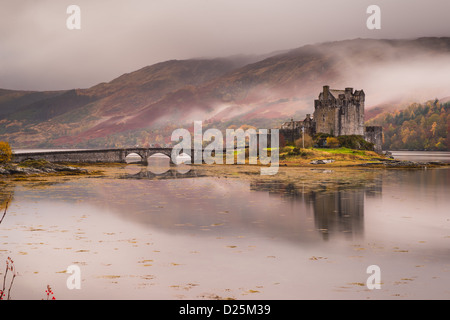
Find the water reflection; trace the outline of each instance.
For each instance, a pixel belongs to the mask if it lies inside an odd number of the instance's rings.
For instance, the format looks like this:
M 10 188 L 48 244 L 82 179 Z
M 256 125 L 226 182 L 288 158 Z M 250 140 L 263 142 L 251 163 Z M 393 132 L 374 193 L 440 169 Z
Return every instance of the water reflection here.
M 128 220 L 172 233 L 199 232 L 206 235 L 208 230 L 224 235 L 229 234 L 256 233 L 271 237 L 278 237 L 292 241 L 304 243 L 317 241 L 317 236 L 326 241 L 338 236 L 347 239 L 360 238 L 364 233 L 364 215 L 366 198 L 382 197 L 382 179 L 379 174 L 365 175 L 360 179 L 348 184 L 339 179 L 332 183 L 327 179 L 336 173 L 330 170 L 310 170 L 311 174 L 320 174 L 322 178 L 313 189 L 309 183 L 295 183 L 283 176 L 283 171 L 280 176 L 261 179 L 260 175 L 247 174 L 247 179 L 226 179 L 226 176 L 210 174 L 200 167 L 185 164 L 171 165 L 164 159 L 154 159 L 155 161 L 147 166 L 135 164 L 125 166 L 118 179 L 110 180 L 106 183 L 91 179 L 65 182 L 60 186 L 54 182 L 49 182 L 44 185 L 40 182 L 29 183 L 27 190 L 20 189 L 20 197 L 34 197 L 44 199 L 64 199 L 68 201 L 82 197 L 86 201 L 101 208 L 110 207 L 111 211 Z M 5 199 L 11 191 L 2 195 Z
M 190 178 L 204 176 L 195 170 L 192 169 L 191 165 L 185 164 L 184 163 L 176 165 L 170 163 L 169 159 L 159 158 L 154 158 L 149 161 L 148 165 L 130 164 L 125 167 L 125 175 L 121 175 L 121 178 L 138 179 L 173 179 Z
M 152 189 L 153 194 L 152 199 L 157 198 L 163 203 L 164 215 L 150 214 L 134 216 L 141 223 L 149 224 L 158 228 L 177 229 L 178 232 L 197 230 L 206 226 L 222 226 L 219 231 L 226 232 L 241 230 L 256 230 L 270 236 L 306 242 L 312 239 L 310 230 L 314 230 L 324 240 L 330 240 L 335 234 L 348 239 L 360 238 L 364 232 L 364 209 L 366 197 L 371 198 L 381 197 L 382 189 L 382 180 L 378 175 L 364 176 L 363 182 L 353 183 L 346 183 L 340 180 L 331 185 L 325 180 L 312 189 L 308 185 L 289 182 L 285 179 L 259 179 L 249 180 L 248 184 L 234 181 L 226 181 L 219 176 L 207 175 L 204 170 L 187 165 L 171 166 L 163 172 L 150 166 L 127 167 L 124 178 L 131 179 L 160 180 L 187 179 L 186 183 L 176 182 L 176 186 L 170 182 L 158 186 L 157 190 Z M 138 198 L 133 203 L 134 210 L 148 213 L 149 209 L 146 201 Z M 326 175 L 333 175 L 333 171 L 312 169 L 311 172 Z M 228 208 L 226 217 L 214 214 L 224 207 Z M 206 179 L 198 180 L 201 176 Z M 176 196 L 183 193 L 183 197 Z
M 199 180 L 190 180 L 186 183 L 176 182 L 176 187 L 171 183 L 159 185 L 157 190 L 153 190 L 152 199 L 158 199 L 163 203 L 164 215 L 150 214 L 131 216 L 140 223 L 149 224 L 158 228 L 173 229 L 180 231 L 206 230 L 206 226 L 224 226 L 219 231 L 226 232 L 246 229 L 263 233 L 270 236 L 306 242 L 312 239 L 310 230 L 314 230 L 324 240 L 330 240 L 335 234 L 350 240 L 361 237 L 364 233 L 364 214 L 365 198 L 381 197 L 382 189 L 382 180 L 379 175 L 364 176 L 350 183 L 340 180 L 330 184 L 325 177 L 334 175 L 334 170 L 322 169 L 310 169 L 311 173 L 321 175 L 322 179 L 313 190 L 309 185 L 290 182 L 284 178 L 252 179 L 247 185 L 233 181 L 225 182 L 220 175 L 209 175 L 200 167 L 195 167 L 187 164 L 171 165 L 167 158 L 155 157 L 147 166 L 139 165 L 128 165 L 122 178 L 152 180 L 195 179 L 202 177 L 207 179 Z M 148 208 L 148 199 L 143 200 L 137 197 L 131 205 L 136 212 L 155 211 Z M 219 217 L 213 212 L 221 212 L 221 207 L 227 207 L 227 212 L 239 213 Z M 178 197 L 174 190 L 186 196 Z M 255 191 L 261 193 L 257 197 Z M 113 189 L 107 193 L 114 193 Z M 286 205 L 286 199 L 290 204 Z
M 5 211 L 13 199 L 14 193 L 14 187 L 11 185 L 2 183 L 1 187 L 0 188 L 0 219 L 1 219 Z
M 338 237 L 350 240 L 360 238 L 364 235 L 366 201 L 382 197 L 383 183 L 402 185 L 403 190 L 411 194 L 416 191 L 405 188 L 420 188 L 420 193 L 431 200 L 439 194 L 426 186 L 439 187 L 445 185 L 449 170 L 427 172 L 426 170 L 385 172 L 379 171 L 367 175 L 367 171 L 352 171 L 352 181 L 331 178 L 338 173 L 328 170 L 308 170 L 319 177 L 312 188 L 313 180 L 311 176 L 303 182 L 293 181 L 286 172 L 281 172 L 279 176 L 262 179 L 259 175 L 248 174 L 246 178 L 232 179 L 219 174 L 215 175 L 207 172 L 201 166 L 183 165 L 170 165 L 165 172 L 154 170 L 152 166 L 134 165 L 126 165 L 119 179 L 94 180 L 66 181 L 60 186 L 54 182 L 44 182 L 38 181 L 29 183 L 27 189 L 20 189 L 19 196 L 54 200 L 61 199 L 67 201 L 80 198 L 101 208 L 107 207 L 125 219 L 160 230 L 165 230 L 171 233 L 199 233 L 207 235 L 207 230 L 221 235 L 230 234 L 254 233 L 270 237 L 278 237 L 299 243 L 315 242 L 318 238 L 326 241 Z M 9 188 L 7 192 L 3 192 L 2 199 L 6 199 L 13 189 Z
M 41 283 L 53 283 L 59 298 L 123 298 L 123 294 L 131 298 L 198 298 L 209 292 L 222 297 L 272 299 L 325 298 L 412 297 L 439 298 L 448 297 L 448 273 L 449 259 L 450 219 L 448 215 L 450 170 L 334 170 L 282 169 L 276 177 L 262 177 L 257 174 L 243 174 L 231 167 L 211 173 L 206 166 L 189 166 L 189 171 L 182 175 L 173 165 L 163 175 L 152 173 L 147 166 L 134 165 L 111 168 L 111 174 L 100 177 L 75 177 L 31 178 L 27 181 L 5 181 L 0 190 L 0 201 L 14 190 L 14 200 L 2 225 L 2 251 L 14 257 L 23 272 L 14 289 L 17 298 L 37 298 L 41 292 Z M 366 291 L 359 284 L 367 280 L 366 267 L 375 263 L 388 272 L 383 272 L 383 290 Z M 60 272 L 75 262 L 83 267 L 83 291 L 66 290 L 67 274 Z
M 281 180 L 269 182 L 263 182 L 259 181 L 251 183 L 250 188 L 252 190 L 269 192 L 269 194 L 276 195 L 289 199 L 294 202 L 303 202 L 314 214 L 315 229 L 320 232 L 324 240 L 329 240 L 332 233 L 344 233 L 346 237 L 351 239 L 362 235 L 364 230 L 364 205 L 365 197 L 381 197 L 382 187 L 382 180 L 375 178 L 367 181 L 367 184 L 354 186 L 338 186 L 332 190 L 327 190 L 326 186 L 323 186 L 322 190 L 305 190 L 304 184 L 301 188 L 293 183 L 286 183 Z
M 394 158 L 399 160 L 422 161 L 437 161 L 446 163 L 450 163 L 450 152 L 440 151 L 391 151 Z
M 364 222 L 364 189 L 357 189 L 355 190 L 340 190 L 330 193 L 311 192 L 309 195 L 314 211 L 316 229 L 322 232 L 323 239 L 328 240 L 332 232 L 344 233 L 347 237 L 352 238 L 363 234 Z

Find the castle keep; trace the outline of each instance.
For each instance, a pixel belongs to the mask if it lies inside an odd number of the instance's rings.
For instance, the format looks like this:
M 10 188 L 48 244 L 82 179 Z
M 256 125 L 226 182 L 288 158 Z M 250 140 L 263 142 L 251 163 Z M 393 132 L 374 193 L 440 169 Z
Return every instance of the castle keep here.
M 363 90 L 353 92 L 353 88 L 347 88 L 344 90 L 335 90 L 331 89 L 327 86 L 323 86 L 323 92 L 319 93 L 319 98 L 314 101 L 314 119 L 316 123 L 316 131 L 318 132 L 330 134 L 334 136 L 347 135 L 364 135 L 364 107 L 365 95 Z
M 329 86 L 323 86 L 323 90 L 314 102 L 314 113 L 312 119 L 309 113 L 303 121 L 295 121 L 285 122 L 280 129 L 280 133 L 286 142 L 293 142 L 302 136 L 302 130 L 312 137 L 318 133 L 325 133 L 333 136 L 352 135 L 356 135 L 363 136 L 365 140 L 374 144 L 375 151 L 382 152 L 382 131 L 381 127 L 364 127 L 364 110 L 365 94 L 363 90 L 353 90 L 353 88 L 345 88 L 345 90 L 340 90 L 330 89 Z

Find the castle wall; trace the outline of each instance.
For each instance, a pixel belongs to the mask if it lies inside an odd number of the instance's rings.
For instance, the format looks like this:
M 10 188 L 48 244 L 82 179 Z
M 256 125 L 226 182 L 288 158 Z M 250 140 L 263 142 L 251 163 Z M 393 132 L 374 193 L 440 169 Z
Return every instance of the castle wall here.
M 290 142 L 292 142 L 291 143 L 300 138 L 302 134 L 301 129 L 295 128 L 297 129 L 280 129 L 279 132 L 280 137 L 282 135 L 284 139 L 285 143 Z
M 364 138 L 365 140 L 374 144 L 374 151 L 381 153 L 382 151 L 382 142 L 383 138 L 382 131 L 382 127 L 380 126 L 366 126 L 365 129 Z
M 319 104 L 316 103 L 314 114 L 314 118 L 316 125 L 316 133 L 325 133 L 333 135 L 337 134 L 338 123 L 337 110 L 334 106 L 327 105 L 323 105 L 320 101 L 316 100 Z
M 305 119 L 302 121 L 295 121 L 291 120 L 290 122 L 286 122 L 280 127 L 279 131 L 279 135 L 283 137 L 284 143 L 290 142 L 291 143 L 295 142 L 298 139 L 303 137 L 302 127 L 304 127 L 304 131 L 305 135 L 314 136 L 316 132 L 315 131 L 316 127 L 315 123 L 313 119 L 311 119 L 310 114 L 307 114 Z
M 364 115 L 361 106 L 353 104 L 349 104 L 349 105 L 341 107 L 339 111 L 339 122 L 337 126 L 338 133 L 335 135 L 359 135 L 364 136 Z

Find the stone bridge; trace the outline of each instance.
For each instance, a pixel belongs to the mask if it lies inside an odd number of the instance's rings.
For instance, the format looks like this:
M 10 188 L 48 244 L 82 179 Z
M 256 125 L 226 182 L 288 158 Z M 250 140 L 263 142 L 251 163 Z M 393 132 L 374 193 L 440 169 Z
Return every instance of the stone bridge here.
M 85 163 L 126 163 L 126 157 L 131 154 L 138 154 L 141 158 L 143 164 L 146 164 L 148 157 L 159 153 L 167 156 L 171 159 L 172 148 L 123 148 L 119 149 L 98 149 L 82 150 L 60 151 L 25 152 L 21 153 L 14 153 L 12 161 L 17 163 L 29 159 L 38 160 L 42 159 L 51 162 Z M 192 158 L 194 154 L 193 150 L 191 150 Z

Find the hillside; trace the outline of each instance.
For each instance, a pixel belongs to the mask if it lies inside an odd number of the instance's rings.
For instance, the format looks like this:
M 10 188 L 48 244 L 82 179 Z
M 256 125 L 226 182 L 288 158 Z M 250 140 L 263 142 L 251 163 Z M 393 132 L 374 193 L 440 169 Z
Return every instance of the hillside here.
M 0 91 L 0 134 L 3 139 L 10 140 L 13 145 L 24 146 L 62 146 L 69 136 L 76 135 L 100 124 L 104 126 L 113 121 L 122 121 L 127 117 L 134 115 L 147 106 L 160 100 L 167 94 L 187 86 L 195 86 L 221 75 L 241 65 L 245 60 L 212 59 L 208 60 L 165 61 L 121 76 L 107 83 L 101 83 L 88 89 L 78 89 L 55 92 L 27 92 L 7 90 Z M 81 140 L 89 141 L 89 137 Z M 106 136 L 110 134 L 115 132 L 108 132 Z
M 450 102 L 442 103 L 438 100 L 434 100 L 422 104 L 416 103 L 410 105 L 403 110 L 384 112 L 371 119 L 368 123 L 370 125 L 381 125 L 383 128 L 384 137 L 383 150 L 425 150 L 450 151 L 450 138 L 448 134 L 450 130 Z
M 168 143 L 172 129 L 191 126 L 193 120 L 201 120 L 216 127 L 225 128 L 230 125 L 253 125 L 259 127 L 274 127 L 292 117 L 299 118 L 313 111 L 313 101 L 325 83 L 335 88 L 352 87 L 366 91 L 366 108 L 367 120 L 408 101 L 422 101 L 434 96 L 449 97 L 449 81 L 443 77 L 428 77 L 424 71 L 434 72 L 435 63 L 442 69 L 450 63 L 450 38 L 422 38 L 413 40 L 380 40 L 358 39 L 309 45 L 265 56 L 239 56 L 228 58 L 177 60 L 166 61 L 125 74 L 109 82 L 101 83 L 91 88 L 49 92 L 36 92 L 0 90 L 0 140 L 7 140 L 15 147 L 111 147 Z M 411 73 L 416 71 L 417 77 L 411 77 Z M 394 88 L 389 81 L 395 81 Z

